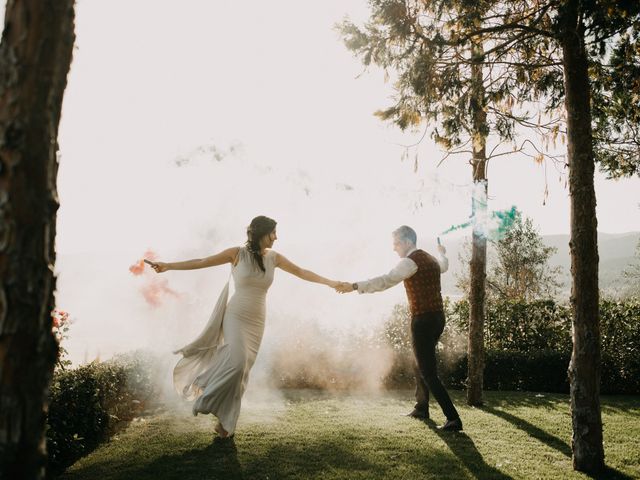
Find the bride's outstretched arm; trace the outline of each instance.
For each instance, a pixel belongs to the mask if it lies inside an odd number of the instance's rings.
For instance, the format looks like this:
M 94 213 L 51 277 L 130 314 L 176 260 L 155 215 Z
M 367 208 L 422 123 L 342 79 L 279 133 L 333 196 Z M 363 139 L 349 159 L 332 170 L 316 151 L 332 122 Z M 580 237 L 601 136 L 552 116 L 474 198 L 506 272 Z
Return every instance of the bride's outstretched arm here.
M 323 284 L 333 288 L 340 284 L 338 281 L 330 280 L 315 273 L 309 270 L 303 269 L 295 264 L 279 253 L 276 253 L 276 260 L 275 265 L 285 271 L 302 279 L 310 282 Z
M 184 261 L 167 263 L 163 262 L 154 262 L 145 260 L 158 274 L 168 270 L 187 270 L 198 269 L 221 265 L 227 263 L 233 263 L 238 253 L 240 247 L 232 247 L 216 254 L 205 258 L 188 260 Z

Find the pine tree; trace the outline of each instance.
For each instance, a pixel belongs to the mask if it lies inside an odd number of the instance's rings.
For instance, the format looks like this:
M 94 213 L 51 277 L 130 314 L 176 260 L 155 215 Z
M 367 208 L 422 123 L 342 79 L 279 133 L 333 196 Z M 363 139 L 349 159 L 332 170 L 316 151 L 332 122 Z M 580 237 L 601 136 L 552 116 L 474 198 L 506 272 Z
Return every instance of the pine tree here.
M 346 45 L 360 57 L 365 65 L 375 64 L 385 69 L 392 69 L 399 75 L 394 87 L 397 93 L 397 104 L 376 113 L 381 119 L 392 121 L 402 129 L 415 128 L 424 122 L 430 127 L 431 136 L 446 152 L 446 156 L 465 155 L 470 163 L 473 184 L 472 209 L 473 215 L 472 254 L 470 264 L 470 287 L 469 356 L 467 401 L 471 405 L 481 405 L 484 362 L 483 335 L 487 245 L 486 230 L 488 182 L 487 163 L 491 158 L 513 152 L 511 145 L 515 140 L 515 126 L 520 117 L 503 115 L 503 111 L 512 112 L 515 102 L 511 91 L 516 82 L 516 69 L 511 66 L 488 65 L 484 39 L 478 38 L 463 43 L 458 40 L 464 32 L 481 24 L 480 17 L 494 2 L 435 1 L 431 2 L 391 0 L 371 0 L 371 20 L 362 29 L 347 20 L 340 27 Z M 495 146 L 487 153 L 487 142 L 493 132 Z M 525 151 L 524 144 L 515 151 Z
M 558 249 L 544 245 L 543 239 L 529 217 L 524 218 L 518 211 L 510 228 L 499 238 L 491 240 L 489 246 L 487 268 L 487 298 L 492 301 L 505 301 L 528 302 L 535 300 L 552 298 L 556 295 L 560 286 L 558 279 L 560 267 L 550 267 L 549 260 Z M 468 272 L 462 271 L 457 279 L 457 287 L 464 291 L 468 289 L 469 279 Z M 468 263 L 470 256 L 470 248 L 464 246 L 459 258 L 464 263 Z
M 397 105 L 381 113 L 382 118 L 393 118 L 401 128 L 425 121 L 438 123 L 432 137 L 452 151 L 477 139 L 468 127 L 472 115 L 465 100 L 478 93 L 470 88 L 473 78 L 463 67 L 479 63 L 496 74 L 485 87 L 487 102 L 482 109 L 496 120 L 489 124 L 505 139 L 513 138 L 516 124 L 530 127 L 542 133 L 546 143 L 566 136 L 571 202 L 571 233 L 573 340 L 574 345 L 569 373 L 571 384 L 574 468 L 583 471 L 597 471 L 604 467 L 599 391 L 600 376 L 598 262 L 594 177 L 597 154 L 611 175 L 629 175 L 637 171 L 638 148 L 637 120 L 640 109 L 637 80 L 639 3 L 631 0 L 516 0 L 508 2 L 478 1 L 431 1 L 371 0 L 372 19 L 363 32 L 347 22 L 342 29 L 349 47 L 362 55 L 364 63 L 396 68 L 399 72 Z M 465 57 L 461 52 L 482 43 L 481 57 Z M 544 153 L 537 147 L 534 157 L 539 162 Z M 528 109 L 539 113 L 538 121 L 532 120 Z M 614 99 L 618 102 L 603 103 L 602 98 Z M 610 53 L 611 65 L 603 61 Z M 510 87 L 496 90 L 496 84 Z
M 551 267 L 548 262 L 557 249 L 544 245 L 542 238 L 534 226 L 530 218 L 523 219 L 519 214 L 512 226 L 503 237 L 495 242 L 495 261 L 488 276 L 488 290 L 493 298 L 501 300 L 511 300 L 528 302 L 533 300 L 552 297 L 557 293 L 559 286 L 557 278 L 559 271 L 559 267 Z

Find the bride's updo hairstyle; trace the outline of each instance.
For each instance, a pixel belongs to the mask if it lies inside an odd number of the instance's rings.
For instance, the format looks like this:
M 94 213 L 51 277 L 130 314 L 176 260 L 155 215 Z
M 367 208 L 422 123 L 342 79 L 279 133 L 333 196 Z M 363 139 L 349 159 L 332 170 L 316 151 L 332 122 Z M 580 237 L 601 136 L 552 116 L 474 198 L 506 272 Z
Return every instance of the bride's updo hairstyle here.
M 265 235 L 268 235 L 275 230 L 277 223 L 276 221 L 265 216 L 256 216 L 251 222 L 247 230 L 247 238 L 246 247 L 251 254 L 254 261 L 264 273 L 266 271 L 264 266 L 263 259 L 261 254 L 260 241 Z

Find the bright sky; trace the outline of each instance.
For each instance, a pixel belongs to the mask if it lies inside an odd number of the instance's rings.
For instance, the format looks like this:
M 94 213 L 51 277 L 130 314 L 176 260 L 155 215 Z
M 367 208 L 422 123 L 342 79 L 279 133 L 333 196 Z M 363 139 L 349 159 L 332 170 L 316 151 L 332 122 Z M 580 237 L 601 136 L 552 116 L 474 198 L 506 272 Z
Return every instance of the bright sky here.
M 341 231 L 356 218 L 368 226 L 364 236 L 387 231 L 389 227 L 407 221 L 424 235 L 431 235 L 469 216 L 470 169 L 462 158 L 451 160 L 436 170 L 435 165 L 441 155 L 427 138 L 419 151 L 419 170 L 413 173 L 413 159 L 401 163 L 401 144 L 412 144 L 418 136 L 401 133 L 372 116 L 372 111 L 390 104 L 391 88 L 378 70 L 363 74 L 361 65 L 343 45 L 332 26 L 346 15 L 359 22 L 368 16 L 365 0 L 245 2 L 136 0 L 100 2 L 82 0 L 77 3 L 77 43 L 65 98 L 61 129 L 60 208 L 58 248 L 61 252 L 130 248 L 172 239 L 176 246 L 189 241 L 184 228 L 220 229 L 231 232 L 245 225 L 254 214 L 261 213 L 297 222 L 282 226 L 291 231 L 321 211 L 327 222 L 322 231 Z M 548 174 L 550 194 L 543 207 L 544 168 L 518 157 L 494 161 L 489 169 L 491 208 L 498 209 L 516 205 L 539 224 L 543 234 L 568 232 L 568 193 L 552 166 Z M 607 233 L 640 230 L 640 180 L 607 181 L 599 174 L 597 180 L 599 229 Z M 208 145 L 223 149 L 240 144 L 240 154 L 216 164 L 202 160 L 200 171 L 181 174 L 173 161 Z M 212 204 L 195 207 L 186 199 L 211 198 Z M 313 242 L 307 224 L 297 242 Z M 238 221 L 229 224 L 218 210 L 222 207 Z M 342 183 L 355 188 L 347 194 L 340 190 Z
M 65 97 L 60 132 L 59 209 L 57 247 L 60 256 L 84 253 L 95 260 L 74 266 L 59 262 L 58 303 L 91 323 L 91 327 L 73 326 L 77 342 L 107 333 L 97 325 L 116 321 L 112 312 L 98 312 L 97 305 L 119 305 L 126 312 L 157 319 L 130 295 L 136 283 L 125 269 L 150 246 L 166 259 L 202 256 L 244 241 L 244 229 L 254 215 L 265 214 L 278 220 L 279 240 L 274 247 L 297 263 L 330 277 L 353 280 L 382 273 L 395 264 L 389 232 L 402 223 L 412 224 L 430 248 L 436 233 L 467 219 L 470 213 L 470 168 L 463 159 L 452 159 L 435 169 L 441 154 L 427 138 L 419 148 L 417 173 L 413 157 L 401 162 L 402 144 L 413 144 L 421 135 L 405 134 L 373 117 L 374 110 L 390 105 L 392 90 L 379 70 L 366 71 L 343 45 L 333 25 L 347 15 L 360 24 L 367 16 L 366 0 L 281 1 L 159 0 L 78 0 L 76 7 L 76 47 Z M 490 210 L 516 206 L 534 220 L 544 234 L 569 232 L 568 190 L 551 165 L 548 169 L 549 196 L 543 207 L 545 169 L 525 158 L 503 158 L 490 164 Z M 599 230 L 610 233 L 640 230 L 640 179 L 610 181 L 596 175 Z M 282 306 L 294 287 L 287 282 L 273 304 L 291 314 L 320 308 L 371 312 L 391 306 L 404 295 L 400 288 L 381 300 L 319 298 L 293 311 Z M 201 280 L 208 294 L 202 311 L 213 305 L 220 284 L 197 276 L 192 285 L 175 273 L 170 281 L 187 291 Z M 213 159 L 212 148 L 227 154 L 219 161 Z M 305 287 L 312 298 L 319 287 Z M 163 316 L 169 319 L 176 311 L 164 311 Z

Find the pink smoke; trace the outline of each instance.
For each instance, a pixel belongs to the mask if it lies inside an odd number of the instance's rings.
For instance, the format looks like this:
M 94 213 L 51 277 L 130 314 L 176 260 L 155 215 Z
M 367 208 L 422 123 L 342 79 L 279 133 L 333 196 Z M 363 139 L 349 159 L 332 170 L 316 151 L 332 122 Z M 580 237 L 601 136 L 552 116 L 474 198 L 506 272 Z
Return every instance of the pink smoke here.
M 160 306 L 167 295 L 170 295 L 177 298 L 181 298 L 181 295 L 173 290 L 168 286 L 168 280 L 164 279 L 152 278 L 150 283 L 141 287 L 141 291 L 148 304 L 154 307 Z
M 140 287 L 140 290 L 147 303 L 154 308 L 160 306 L 168 295 L 179 299 L 182 295 L 169 287 L 167 278 L 159 278 L 158 275 L 149 268 L 147 268 L 144 259 L 152 261 L 157 260 L 157 254 L 151 250 L 147 250 L 144 254 L 142 259 L 130 266 L 129 270 L 133 275 L 138 276 L 145 274 L 144 279 L 145 284 Z

